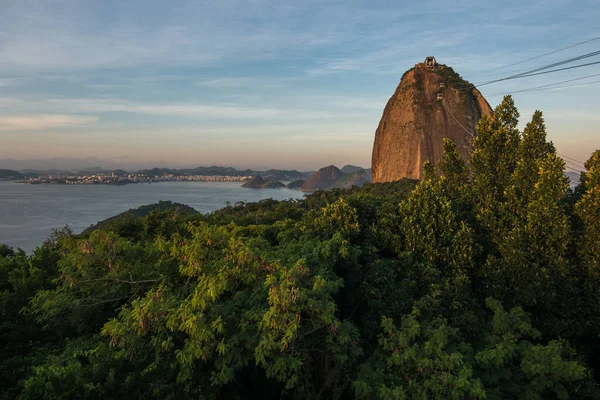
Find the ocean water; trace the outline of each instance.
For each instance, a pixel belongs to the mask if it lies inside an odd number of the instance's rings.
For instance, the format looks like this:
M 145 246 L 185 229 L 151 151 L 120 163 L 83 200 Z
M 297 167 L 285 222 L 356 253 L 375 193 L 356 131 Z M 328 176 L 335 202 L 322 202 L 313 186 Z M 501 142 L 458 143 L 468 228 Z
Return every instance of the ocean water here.
M 41 244 L 51 234 L 52 229 L 61 228 L 67 225 L 77 233 L 95 223 L 132 208 L 168 200 L 188 205 L 200 212 L 207 213 L 224 207 L 227 201 L 234 203 L 238 201 L 253 202 L 268 198 L 279 200 L 303 197 L 303 193 L 297 190 L 281 189 L 256 189 L 242 188 L 240 182 L 164 182 L 149 184 L 133 184 L 121 186 L 99 185 L 31 185 L 0 181 L 0 243 L 30 251 Z

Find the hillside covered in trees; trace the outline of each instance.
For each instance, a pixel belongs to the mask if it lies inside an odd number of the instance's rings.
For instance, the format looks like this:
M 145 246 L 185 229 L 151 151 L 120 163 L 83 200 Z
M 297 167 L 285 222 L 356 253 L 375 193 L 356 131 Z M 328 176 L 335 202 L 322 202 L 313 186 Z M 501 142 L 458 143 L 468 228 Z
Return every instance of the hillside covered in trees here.
M 469 165 L 464 162 L 455 144 L 446 139 L 439 171 L 426 164 L 422 181 L 403 180 L 344 190 L 318 191 L 301 201 L 272 201 L 232 205 L 208 215 L 179 213 L 172 210 L 156 210 L 144 217 L 119 219 L 80 235 L 58 232 L 31 255 L 3 246 L 0 252 L 0 398 L 86 398 L 227 399 L 260 398 L 321 399 L 568 399 L 599 398 L 600 354 L 600 150 L 586 162 L 587 171 L 576 188 L 570 190 L 561 159 L 547 139 L 542 114 L 537 111 L 521 133 L 517 128 L 519 114 L 510 96 L 505 98 L 491 118 L 485 117 L 479 122 Z

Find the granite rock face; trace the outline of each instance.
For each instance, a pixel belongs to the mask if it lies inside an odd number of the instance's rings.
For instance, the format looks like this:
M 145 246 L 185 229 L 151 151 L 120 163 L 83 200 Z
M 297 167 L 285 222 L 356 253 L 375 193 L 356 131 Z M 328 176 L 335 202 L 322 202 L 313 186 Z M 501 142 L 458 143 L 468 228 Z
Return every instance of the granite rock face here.
M 395 92 L 388 102 L 376 132 L 372 156 L 372 182 L 388 182 L 404 178 L 421 179 L 423 171 L 423 164 L 427 159 L 437 166 L 443 154 L 443 138 L 449 138 L 456 143 L 463 158 L 467 160 L 471 150 L 476 125 L 483 115 L 492 116 L 492 108 L 477 89 L 464 80 L 449 67 L 439 64 L 436 69 L 417 66 L 405 73 Z

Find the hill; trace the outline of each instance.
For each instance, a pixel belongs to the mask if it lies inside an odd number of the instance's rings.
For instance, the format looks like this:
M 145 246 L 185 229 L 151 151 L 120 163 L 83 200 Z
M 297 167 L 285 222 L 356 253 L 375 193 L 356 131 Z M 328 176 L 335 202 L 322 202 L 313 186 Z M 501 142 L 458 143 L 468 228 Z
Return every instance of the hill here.
M 265 180 L 261 175 L 256 175 L 251 179 L 242 184 L 242 187 L 247 188 L 253 188 L 257 189 L 270 188 L 272 189 L 285 187 L 285 185 L 278 181 L 269 180 Z
M 302 185 L 307 181 L 303 179 L 297 179 L 299 180 L 295 180 L 289 183 L 287 186 L 290 189 L 300 189 Z
M 116 169 L 111 172 L 114 173 L 115 176 L 121 176 L 128 175 L 128 172 L 124 170 L 120 169 Z
M 448 138 L 456 143 L 462 158 L 466 161 L 470 153 L 476 125 L 483 115 L 492 116 L 492 110 L 487 101 L 475 87 L 463 79 L 449 66 L 438 64 L 433 60 L 433 65 L 418 64 L 404 74 L 395 92 L 387 103 L 375 135 L 372 157 L 372 174 L 373 182 L 383 182 L 397 180 L 405 177 L 409 178 L 420 179 L 423 173 L 422 166 L 427 159 L 436 166 L 441 159 L 443 138 Z
M 197 175 L 214 176 L 218 175 L 225 176 L 249 176 L 253 174 L 253 171 L 248 169 L 244 170 L 238 170 L 232 167 L 208 166 L 210 167 L 198 167 L 191 169 L 184 169 L 180 171 L 193 175 Z
M 358 166 L 350 165 L 346 165 L 341 168 L 341 171 L 347 174 L 353 173 L 362 170 L 366 170 L 363 168 Z
M 305 179 L 312 174 L 309 172 L 302 172 L 295 170 L 285 170 L 271 169 L 266 171 L 257 171 L 256 173 L 260 174 L 264 178 L 268 180 L 283 181 L 289 181 L 301 179 Z
M 108 171 L 99 166 L 94 166 L 92 167 L 84 168 L 77 171 L 76 172 L 83 175 L 84 174 L 93 174 L 104 173 Z
M 366 183 L 371 182 L 371 175 L 370 171 L 361 168 L 351 173 L 348 173 L 341 177 L 337 180 L 333 187 L 338 188 L 343 188 L 347 189 L 356 186 L 361 187 Z
M 0 180 L 17 180 L 24 179 L 25 175 L 16 171 L 7 169 L 0 169 Z
M 173 174 L 178 170 L 166 168 L 153 168 L 151 169 L 145 169 L 137 171 L 138 174 L 142 174 L 148 176 L 160 176 L 169 174 Z
M 131 209 L 104 220 L 98 222 L 85 229 L 82 233 L 82 235 L 86 235 L 96 230 L 103 229 L 110 229 L 111 226 L 123 225 L 125 221 L 138 219 L 147 216 L 154 211 L 166 211 L 170 210 L 178 214 L 185 216 L 191 216 L 199 213 L 192 207 L 183 204 L 169 201 L 159 201 L 158 203 L 146 205 Z
M 332 165 L 322 168 L 309 177 L 305 182 L 300 188 L 301 190 L 308 191 L 312 191 L 320 189 L 327 189 L 335 187 L 335 183 L 342 177 L 345 175 L 340 169 Z
M 267 180 L 276 181 L 289 181 L 299 179 L 304 179 L 309 176 L 313 172 L 303 172 L 295 170 L 288 170 L 270 169 L 266 171 L 257 171 L 249 169 L 241 170 L 231 167 L 211 166 L 207 167 L 200 166 L 195 168 L 174 169 L 166 168 L 158 168 L 139 170 L 138 173 L 144 174 L 150 176 L 161 176 L 167 174 L 201 175 L 204 176 L 245 176 L 260 175 Z
M 304 191 L 326 190 L 336 188 L 341 188 L 348 189 L 355 186 L 360 187 L 366 183 L 371 182 L 371 171 L 359 167 L 349 166 L 345 166 L 346 170 L 353 172 L 346 173 L 332 165 L 323 168 L 311 175 L 299 188 Z

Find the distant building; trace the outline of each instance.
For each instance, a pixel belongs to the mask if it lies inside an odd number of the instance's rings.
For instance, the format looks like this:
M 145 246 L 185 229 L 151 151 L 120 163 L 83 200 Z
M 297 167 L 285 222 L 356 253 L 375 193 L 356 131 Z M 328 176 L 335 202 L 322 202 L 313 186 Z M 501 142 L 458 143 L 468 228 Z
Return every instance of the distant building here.
M 438 65 L 436 60 L 435 57 L 431 56 L 427 56 L 424 62 L 425 67 L 431 68 L 435 68 Z
M 415 67 L 418 67 L 430 69 L 435 69 L 439 66 L 434 56 L 429 56 L 425 58 L 424 62 L 416 64 Z

